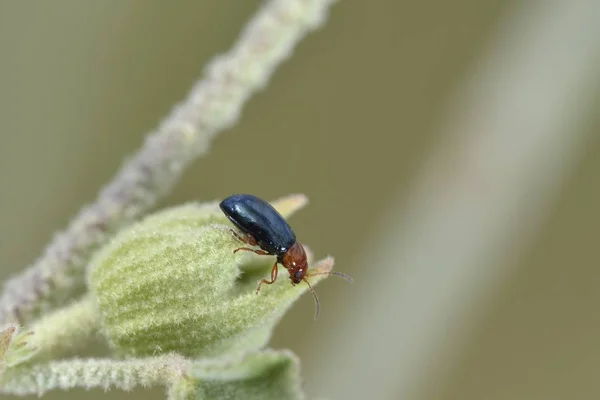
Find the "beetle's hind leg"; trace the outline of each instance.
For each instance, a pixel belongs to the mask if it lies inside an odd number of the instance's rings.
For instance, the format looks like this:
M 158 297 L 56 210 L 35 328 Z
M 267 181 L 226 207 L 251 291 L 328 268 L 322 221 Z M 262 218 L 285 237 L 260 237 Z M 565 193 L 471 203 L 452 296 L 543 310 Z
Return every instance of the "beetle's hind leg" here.
M 256 240 L 252 235 L 248 234 L 240 235 L 232 229 L 230 230 L 232 234 L 239 240 L 252 246 L 258 246 L 258 242 Z M 233 253 L 240 251 L 250 251 L 255 253 L 259 255 L 271 255 L 271 253 L 263 250 L 253 249 L 246 247 L 241 247 L 234 250 Z
M 247 233 L 244 233 L 243 236 L 239 234 L 234 230 L 230 228 L 231 233 L 239 240 L 252 246 L 256 246 L 259 244 L 258 243 L 255 238 L 251 235 Z
M 255 253 L 259 255 L 272 255 L 268 252 L 263 250 L 253 249 L 245 247 L 241 247 L 234 250 L 233 253 L 235 253 L 239 251 L 250 251 Z

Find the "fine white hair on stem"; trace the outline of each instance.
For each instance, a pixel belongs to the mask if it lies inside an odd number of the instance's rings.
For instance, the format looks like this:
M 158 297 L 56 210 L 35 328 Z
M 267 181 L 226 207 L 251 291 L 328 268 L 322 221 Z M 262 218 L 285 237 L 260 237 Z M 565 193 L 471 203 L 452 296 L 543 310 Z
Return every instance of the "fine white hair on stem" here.
M 218 57 L 210 63 L 203 79 L 196 83 L 186 99 L 174 108 L 155 131 L 150 133 L 141 149 L 125 163 L 112 182 L 105 186 L 94 203 L 82 209 L 66 229 L 58 234 L 32 266 L 6 283 L 0 301 L 0 322 L 18 320 L 25 323 L 36 312 L 51 308 L 78 293 L 84 286 L 84 267 L 91 253 L 105 242 L 112 232 L 130 223 L 149 209 L 175 184 L 184 169 L 197 157 L 207 152 L 210 141 L 214 136 L 236 122 L 242 106 L 251 95 L 267 83 L 275 68 L 290 55 L 296 43 L 310 31 L 320 26 L 334 0 L 272 0 L 262 6 L 243 31 L 234 47 L 227 53 Z
M 381 233 L 365 244 L 365 253 L 358 262 L 365 274 L 360 291 L 356 291 L 340 312 L 330 316 L 332 328 L 312 346 L 319 359 L 311 362 L 304 356 L 304 367 L 313 392 L 336 398 L 415 398 L 415 393 L 441 380 L 439 375 L 460 348 L 474 318 L 495 288 L 510 271 L 509 264 L 536 231 L 585 148 L 587 119 L 596 113 L 594 100 L 599 82 L 598 65 L 600 58 L 600 6 L 597 1 L 576 0 L 568 2 L 531 2 L 515 10 L 516 14 L 506 21 L 475 74 L 471 75 L 465 96 L 459 99 L 448 124 L 440 133 L 441 140 L 407 199 L 393 198 L 381 224 Z M 397 204 L 407 204 L 403 210 Z M 365 269 L 365 265 L 378 267 Z
M 42 395 L 49 391 L 58 389 L 65 390 L 77 388 L 89 389 L 100 388 L 107 390 L 114 388 L 130 391 L 137 387 L 150 387 L 162 385 L 170 385 L 185 378 L 189 373 L 192 363 L 180 356 L 173 354 L 169 354 L 158 357 L 122 360 L 100 359 L 72 359 L 36 364 L 7 371 L 0 389 L 0 393 L 18 395 Z

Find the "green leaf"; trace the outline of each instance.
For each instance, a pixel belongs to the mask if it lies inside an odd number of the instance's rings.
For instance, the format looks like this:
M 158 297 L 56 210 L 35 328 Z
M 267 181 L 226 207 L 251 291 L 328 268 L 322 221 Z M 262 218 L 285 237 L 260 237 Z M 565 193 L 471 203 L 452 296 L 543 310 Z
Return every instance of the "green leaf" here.
M 22 331 L 17 325 L 9 324 L 0 329 L 0 376 L 6 367 L 10 367 L 25 362 L 35 355 L 38 350 L 37 346 L 32 344 L 31 340 L 33 333 L 32 331 Z
M 239 357 L 234 357 L 227 359 L 197 361 L 192 364 L 191 376 L 198 381 L 196 400 L 210 400 L 214 399 L 227 400 L 267 400 L 271 399 L 282 400 L 298 400 L 304 398 L 300 385 L 299 362 L 295 355 L 288 351 L 277 351 L 268 349 L 261 352 L 249 353 Z

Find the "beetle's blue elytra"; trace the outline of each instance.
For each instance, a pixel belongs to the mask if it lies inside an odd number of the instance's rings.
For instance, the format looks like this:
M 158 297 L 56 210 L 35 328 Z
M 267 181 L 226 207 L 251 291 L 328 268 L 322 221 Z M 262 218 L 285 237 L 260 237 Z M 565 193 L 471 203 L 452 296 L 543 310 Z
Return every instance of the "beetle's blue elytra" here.
M 238 194 L 227 197 L 220 203 L 220 207 L 229 220 L 241 231 L 242 236 L 232 230 L 233 234 L 241 241 L 251 246 L 259 246 L 260 250 L 247 247 L 235 248 L 234 253 L 238 251 L 250 251 L 260 255 L 275 255 L 276 259 L 271 271 L 271 280 L 261 279 L 258 283 L 256 293 L 258 293 L 262 284 L 272 284 L 276 281 L 278 272 L 278 264 L 282 265 L 288 272 L 293 285 L 297 284 L 303 281 L 306 282 L 314 297 L 316 306 L 315 320 L 319 313 L 319 300 L 314 290 L 306 278 L 312 275 L 327 274 L 340 276 L 351 282 L 352 278 L 339 272 L 317 272 L 307 275 L 308 267 L 307 257 L 303 247 L 296 239 L 294 231 L 281 215 L 267 202 L 250 194 Z
M 267 202 L 254 196 L 248 195 L 232 195 L 221 202 L 220 207 L 232 223 L 242 231 L 253 236 L 261 248 L 270 253 L 281 256 L 287 252 L 296 242 L 296 237 L 294 231 L 280 214 Z

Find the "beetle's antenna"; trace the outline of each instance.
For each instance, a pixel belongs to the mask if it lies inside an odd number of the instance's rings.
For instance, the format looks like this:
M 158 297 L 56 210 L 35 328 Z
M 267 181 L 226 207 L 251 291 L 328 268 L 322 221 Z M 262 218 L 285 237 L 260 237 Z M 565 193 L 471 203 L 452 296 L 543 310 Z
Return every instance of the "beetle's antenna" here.
M 346 274 L 341 272 L 336 271 L 332 271 L 330 272 L 322 272 L 308 273 L 307 276 L 322 275 L 334 275 L 339 276 L 346 280 L 347 282 L 352 283 L 353 283 L 353 278 Z
M 316 309 L 314 318 L 315 320 L 318 318 L 320 309 L 320 304 L 319 299 L 316 293 L 313 289 L 309 282 L 306 278 L 302 279 L 306 282 L 309 288 L 313 295 L 315 303 Z

